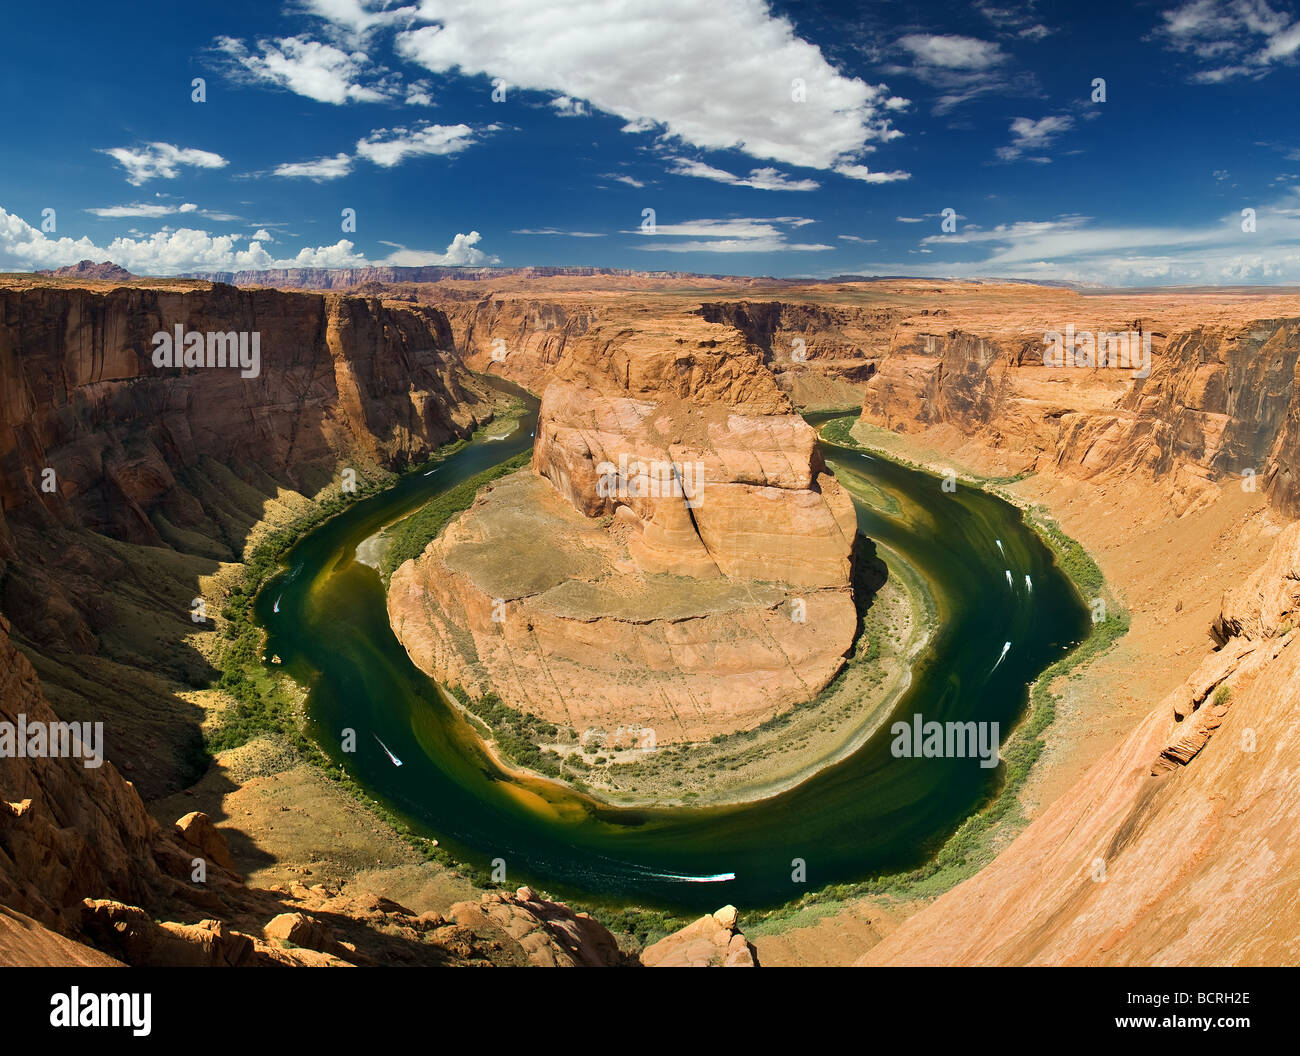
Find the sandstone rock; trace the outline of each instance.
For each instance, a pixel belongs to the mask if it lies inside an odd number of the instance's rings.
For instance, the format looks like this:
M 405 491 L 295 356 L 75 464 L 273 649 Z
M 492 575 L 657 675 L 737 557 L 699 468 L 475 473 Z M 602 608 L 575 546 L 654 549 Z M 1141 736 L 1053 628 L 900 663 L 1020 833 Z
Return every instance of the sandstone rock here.
M 184 843 L 193 848 L 203 857 L 233 872 L 235 865 L 224 836 L 216 827 L 210 818 L 202 812 L 193 811 L 176 821 L 175 829 L 178 836 Z
M 758 967 L 756 951 L 739 930 L 737 910 L 732 906 L 726 906 L 712 914 L 700 918 L 695 922 L 647 947 L 640 955 L 641 964 L 648 967 Z
M 560 366 L 543 399 L 531 469 L 498 482 L 434 541 L 421 558 L 396 570 L 389 585 L 389 613 L 394 630 L 419 668 L 477 698 L 493 691 L 508 704 L 577 731 L 635 724 L 653 730 L 656 744 L 696 740 L 755 726 L 820 692 L 842 667 L 858 628 L 849 577 L 857 523 L 852 501 L 820 461 L 814 432 L 793 410 L 771 376 L 742 342 L 701 341 L 695 346 L 632 334 L 613 346 L 581 344 Z
M 477 933 L 482 932 L 496 936 L 500 941 L 516 951 L 521 963 L 547 967 L 615 967 L 625 960 L 612 935 L 601 925 L 585 913 L 576 913 L 564 904 L 541 899 L 527 888 L 512 896 L 499 892 L 488 892 L 477 902 L 460 902 L 451 907 L 449 919 Z

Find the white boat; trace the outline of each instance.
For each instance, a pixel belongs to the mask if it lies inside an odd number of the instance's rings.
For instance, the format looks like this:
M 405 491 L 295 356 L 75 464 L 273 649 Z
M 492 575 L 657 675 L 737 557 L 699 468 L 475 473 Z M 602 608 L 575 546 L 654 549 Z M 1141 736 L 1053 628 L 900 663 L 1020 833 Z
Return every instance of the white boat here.
M 273 606 L 273 613 L 278 613 L 280 610 L 280 602 L 282 598 L 282 595 L 278 596 Z
M 402 765 L 402 761 L 394 755 L 388 747 L 377 736 L 372 734 L 388 756 L 392 762 L 394 766 L 400 767 Z

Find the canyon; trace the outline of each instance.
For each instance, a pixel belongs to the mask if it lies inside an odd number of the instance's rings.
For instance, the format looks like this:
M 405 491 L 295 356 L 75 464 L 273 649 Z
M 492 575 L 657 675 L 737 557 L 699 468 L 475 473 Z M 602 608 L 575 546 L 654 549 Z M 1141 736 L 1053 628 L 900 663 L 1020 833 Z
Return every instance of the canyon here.
M 835 677 L 858 629 L 850 583 L 854 513 L 798 412 L 851 410 L 854 440 L 870 449 L 997 484 L 1012 500 L 1047 514 L 1092 552 L 1133 625 L 1122 642 L 1060 687 L 1056 719 L 1020 804 L 1030 823 L 980 870 L 929 905 L 863 897 L 826 913 L 874 923 L 838 963 L 1295 963 L 1298 786 L 1291 756 L 1300 467 L 1300 297 L 1261 291 L 1093 293 L 1024 285 L 912 280 L 799 282 L 536 272 L 237 276 L 249 289 L 191 280 L 8 276 L 0 280 L 0 590 L 3 718 L 109 719 L 106 765 L 92 772 L 65 760 L 0 760 L 6 804 L 0 805 L 0 949 L 39 950 L 57 963 L 106 957 L 131 963 L 624 963 L 629 957 L 595 921 L 529 890 L 483 892 L 390 849 L 385 873 L 332 864 L 333 877 L 308 887 L 291 870 L 326 868 L 305 852 L 365 835 L 341 807 L 300 822 L 310 837 L 290 842 L 254 798 L 291 782 L 327 802 L 331 794 L 304 767 L 252 764 L 240 747 L 205 774 L 200 731 L 228 706 L 211 682 L 225 588 L 256 542 L 338 489 L 343 467 L 380 482 L 491 419 L 499 397 L 474 374 L 497 374 L 543 397 L 532 465 L 487 490 L 390 583 L 390 618 L 414 661 L 439 680 L 523 702 L 576 728 L 639 724 L 684 742 L 754 725 L 816 694 Z M 736 919 L 722 910 L 679 934 L 676 951 L 648 944 L 644 963 L 817 963 L 826 925 L 737 940 Z M 151 334 L 180 320 L 195 330 L 262 332 L 263 375 L 245 381 L 229 370 L 156 376 L 148 367 Z M 1150 335 L 1151 373 L 1044 366 L 1044 335 L 1067 328 Z M 619 458 L 704 465 L 698 509 L 682 495 L 602 495 L 599 466 Z M 184 882 L 195 854 L 213 862 L 209 889 Z M 209 593 L 213 630 L 193 624 L 191 600 Z M 807 623 L 789 619 L 793 597 L 807 601 Z

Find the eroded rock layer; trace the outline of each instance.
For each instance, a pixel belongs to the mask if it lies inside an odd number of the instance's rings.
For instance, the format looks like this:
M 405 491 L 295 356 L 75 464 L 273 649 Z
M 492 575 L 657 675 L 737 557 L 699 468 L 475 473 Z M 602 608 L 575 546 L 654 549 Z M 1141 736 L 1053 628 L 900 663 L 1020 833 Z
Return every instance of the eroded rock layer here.
M 797 415 L 757 356 L 739 339 L 721 342 L 699 321 L 672 340 L 651 334 L 590 335 L 559 365 L 543 399 L 531 469 L 497 484 L 413 561 L 393 574 L 388 600 L 393 626 L 415 662 L 434 677 L 476 695 L 496 691 L 507 703 L 576 729 L 649 726 L 659 741 L 694 740 L 752 726 L 820 692 L 841 668 L 857 627 L 849 581 L 856 519 L 850 499 L 820 461 L 813 430 Z

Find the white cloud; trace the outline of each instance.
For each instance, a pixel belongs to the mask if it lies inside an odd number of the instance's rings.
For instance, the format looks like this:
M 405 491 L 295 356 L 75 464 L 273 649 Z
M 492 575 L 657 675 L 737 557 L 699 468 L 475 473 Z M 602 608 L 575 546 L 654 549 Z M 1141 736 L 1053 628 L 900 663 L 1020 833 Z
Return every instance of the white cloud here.
M 123 166 L 127 173 L 127 181 L 135 187 L 155 178 L 172 179 L 178 176 L 182 166 L 212 169 L 224 167 L 229 162 L 218 154 L 193 148 L 182 148 L 163 142 L 155 142 L 139 148 L 118 147 L 101 150 Z
M 360 267 L 376 265 L 478 265 L 498 262 L 476 246 L 482 238 L 477 231 L 456 235 L 444 252 L 399 249 L 385 258 L 373 261 L 357 251 L 353 242 L 345 239 L 329 246 L 305 247 L 291 257 L 273 257 L 261 244 L 272 239 L 261 229 L 242 249 L 243 234 L 212 234 L 198 229 L 166 229 L 147 236 L 116 238 L 102 247 L 88 238 L 50 237 L 21 218 L 0 208 L 0 270 L 29 270 L 62 267 L 84 259 L 111 260 L 138 275 L 169 275 L 194 271 L 221 271 L 305 267 Z
M 836 172 L 849 178 L 872 184 L 881 184 L 906 180 L 910 178 L 910 173 L 900 170 L 886 172 L 869 170 L 867 166 L 846 164 L 835 167 Z
M 996 149 L 997 156 L 1004 161 L 1012 161 L 1018 159 L 1028 151 L 1040 151 L 1046 149 L 1056 137 L 1072 128 L 1074 124 L 1073 118 L 1067 115 L 1049 115 L 1036 121 L 1026 117 L 1017 117 L 1011 122 L 1010 129 L 1013 139 L 1010 144 Z M 1034 158 L 1029 160 L 1042 161 L 1051 160 L 1045 158 Z
M 1193 75 L 1192 80 L 1202 83 L 1218 83 L 1240 77 L 1262 77 L 1280 64 L 1290 64 L 1300 57 L 1300 24 L 1289 13 L 1274 10 L 1266 0 L 1192 0 L 1181 6 L 1164 11 L 1154 34 L 1172 50 L 1191 55 L 1207 66 Z
M 473 231 L 467 234 L 458 233 L 443 253 L 428 251 L 409 250 L 402 246 L 381 263 L 393 266 L 477 266 L 499 263 L 499 258 L 487 254 L 475 247 L 481 239 L 479 232 Z
M 517 229 L 511 232 L 515 234 L 530 235 L 561 236 L 581 238 L 593 238 L 604 237 L 604 233 L 569 230 L 564 230 L 553 228 L 543 228 L 541 229 Z
M 773 167 L 754 168 L 747 177 L 740 177 L 728 172 L 694 160 L 674 157 L 669 159 L 674 174 L 708 179 L 734 186 L 766 190 L 809 191 L 818 189 L 820 185 L 817 181 L 810 179 L 794 180 Z
M 310 13 L 325 20 L 328 26 L 335 31 L 339 38 L 355 45 L 363 42 L 375 29 L 408 20 L 415 11 L 413 7 L 391 7 L 383 0 L 376 6 L 366 0 L 300 0 L 301 5 Z
M 134 203 L 125 205 L 89 208 L 85 211 L 102 218 L 126 218 L 133 217 L 154 218 L 181 213 L 195 212 L 198 206 L 193 203 L 172 204 L 166 203 Z
M 339 105 L 350 102 L 378 102 L 392 95 L 392 87 L 382 82 L 361 84 L 361 74 L 370 64 L 368 56 L 360 51 L 348 53 L 332 45 L 295 37 L 278 38 L 275 42 L 260 40 L 257 45 L 262 54 L 252 54 L 241 41 L 228 37 L 218 37 L 216 47 L 227 55 L 247 80 L 273 84 L 318 102 Z
M 913 33 L 900 37 L 896 48 L 906 53 L 910 60 L 909 64 L 884 67 L 887 74 L 913 76 L 937 90 L 934 113 L 942 114 L 975 97 L 997 91 L 1007 91 L 1015 84 L 1023 84 L 1031 75 L 1024 74 L 1008 75 L 1009 57 L 998 43 L 954 34 L 929 34 Z
M 1248 233 L 1241 231 L 1241 215 L 1232 213 L 1199 226 L 1162 227 L 1158 226 L 1118 227 L 1093 226 L 1087 217 L 1071 216 L 1045 221 L 1025 221 L 984 230 L 967 230 L 924 238 L 921 243 L 939 252 L 946 246 L 977 247 L 983 251 L 979 259 L 934 265 L 933 273 L 1059 279 L 1110 285 L 1168 284 L 1295 283 L 1300 277 L 1300 195 L 1292 193 L 1257 210 L 1257 231 Z
M 964 36 L 954 35 L 910 34 L 899 39 L 899 44 L 913 55 L 920 65 L 962 70 L 980 70 L 999 65 L 1007 59 L 998 44 Z
M 638 2 L 539 4 L 532 0 L 423 0 L 419 19 L 432 24 L 397 32 L 396 47 L 402 56 L 439 74 L 458 69 L 465 75 L 502 78 L 513 87 L 582 99 L 596 109 L 622 118 L 628 131 L 658 131 L 701 150 L 736 149 L 761 159 L 823 170 L 858 157 L 867 143 L 895 138 L 886 110 L 887 89 L 839 74 L 815 46 L 799 38 L 788 20 L 773 16 L 764 0 L 661 0 L 652 7 Z M 793 101 L 792 81 L 803 80 L 807 101 Z
M 434 106 L 434 101 L 429 83 L 423 80 L 410 83 L 406 88 L 405 103 L 412 106 Z
M 306 178 L 318 182 L 336 179 L 347 175 L 352 169 L 352 159 L 348 154 L 340 153 L 332 157 L 323 157 L 318 159 L 300 162 L 281 164 L 272 171 L 275 176 L 290 178 Z
M 646 186 L 645 182 L 628 175 L 622 174 L 604 174 L 602 178 L 614 180 L 635 188 L 640 189 Z
M 676 224 L 657 224 L 653 232 L 635 231 L 643 240 L 632 248 L 649 251 L 731 253 L 762 253 L 784 251 L 814 252 L 833 249 L 827 245 L 811 243 L 793 243 L 788 240 L 788 229 L 795 229 L 814 223 L 811 219 L 796 217 L 740 218 L 692 220 Z M 683 241 L 660 241 L 663 237 L 687 239 Z
M 463 123 L 450 126 L 431 124 L 412 129 L 400 128 L 375 130 L 369 136 L 358 141 L 357 154 L 383 167 L 392 167 L 409 156 L 454 154 L 464 150 L 476 142 L 473 129 Z M 487 131 L 493 131 L 496 126 L 489 126 Z
M 551 100 L 550 106 L 558 116 L 567 117 L 577 117 L 590 116 L 590 112 L 586 107 L 583 101 L 579 99 L 574 99 L 566 95 L 562 95 Z

